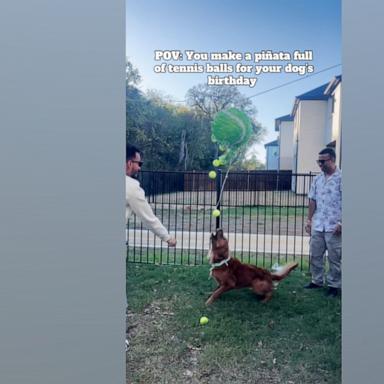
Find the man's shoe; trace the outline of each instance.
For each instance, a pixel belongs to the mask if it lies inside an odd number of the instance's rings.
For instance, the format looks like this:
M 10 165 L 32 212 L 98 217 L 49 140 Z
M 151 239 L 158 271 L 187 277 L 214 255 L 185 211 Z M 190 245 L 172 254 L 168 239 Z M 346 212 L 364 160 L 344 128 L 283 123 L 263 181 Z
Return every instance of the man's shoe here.
M 306 289 L 312 289 L 321 288 L 323 287 L 312 282 L 309 283 L 303 287 Z
M 329 287 L 327 291 L 326 296 L 331 297 L 337 297 L 339 294 L 339 289 L 334 287 Z

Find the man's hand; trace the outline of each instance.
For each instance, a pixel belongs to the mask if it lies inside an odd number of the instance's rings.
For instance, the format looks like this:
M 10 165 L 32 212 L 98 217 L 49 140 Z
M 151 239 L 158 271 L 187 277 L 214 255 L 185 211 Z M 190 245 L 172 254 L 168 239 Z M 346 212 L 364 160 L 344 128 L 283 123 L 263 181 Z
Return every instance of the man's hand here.
M 169 247 L 175 247 L 177 242 L 175 238 L 170 238 L 167 242 Z
M 342 227 L 341 223 L 338 223 L 335 228 L 333 233 L 337 235 L 340 235 L 342 231 Z
M 305 227 L 305 231 L 310 235 L 311 233 L 311 229 L 312 223 L 311 219 L 307 219 Z

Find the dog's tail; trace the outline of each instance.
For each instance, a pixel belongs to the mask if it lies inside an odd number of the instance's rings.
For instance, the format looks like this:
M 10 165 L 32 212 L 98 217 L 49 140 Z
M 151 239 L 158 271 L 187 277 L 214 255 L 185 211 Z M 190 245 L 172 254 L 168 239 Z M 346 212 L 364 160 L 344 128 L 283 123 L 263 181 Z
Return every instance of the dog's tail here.
M 274 281 L 280 281 L 285 278 L 288 274 L 298 266 L 298 265 L 297 261 L 296 263 L 290 263 L 282 267 L 279 271 L 271 273 L 272 279 Z

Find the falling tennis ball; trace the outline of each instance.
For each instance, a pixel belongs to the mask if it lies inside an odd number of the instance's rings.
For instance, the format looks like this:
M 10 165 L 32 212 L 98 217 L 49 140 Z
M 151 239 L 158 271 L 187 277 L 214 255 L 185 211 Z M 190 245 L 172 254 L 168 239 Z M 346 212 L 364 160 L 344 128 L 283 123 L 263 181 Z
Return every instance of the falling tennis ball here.
M 213 164 L 214 167 L 218 167 L 222 164 L 221 163 L 219 159 L 215 159 L 212 164 Z
M 212 170 L 212 172 L 211 170 L 208 174 L 208 177 L 211 179 L 215 179 L 217 175 L 217 174 L 216 172 Z
M 216 209 L 214 209 L 212 213 L 213 217 L 219 217 L 220 215 L 220 210 Z
M 206 316 L 202 316 L 200 319 L 200 324 L 203 325 L 207 324 L 209 320 Z

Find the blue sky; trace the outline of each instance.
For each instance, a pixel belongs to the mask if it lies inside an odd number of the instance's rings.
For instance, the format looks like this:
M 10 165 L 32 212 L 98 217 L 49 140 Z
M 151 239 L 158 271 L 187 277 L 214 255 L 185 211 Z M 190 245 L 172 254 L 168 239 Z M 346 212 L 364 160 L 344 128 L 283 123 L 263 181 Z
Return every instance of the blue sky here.
M 128 58 L 139 71 L 142 77 L 141 90 L 157 89 L 179 101 L 183 100 L 188 89 L 200 83 L 206 83 L 207 74 L 157 74 L 152 70 L 155 65 L 161 63 L 154 60 L 154 50 L 193 50 L 199 52 L 223 52 L 230 50 L 237 52 L 258 52 L 265 50 L 292 52 L 296 50 L 313 50 L 313 61 L 308 63 L 315 66 L 315 72 L 341 63 L 341 0 L 323 0 L 319 1 L 301 0 L 197 0 L 191 2 L 184 2 L 180 0 L 126 0 L 126 53 Z M 341 66 L 305 79 L 300 75 L 282 73 L 246 74 L 258 78 L 255 87 L 239 86 L 239 92 L 248 97 L 291 81 L 303 79 L 294 83 L 251 99 L 258 111 L 257 120 L 268 130 L 262 144 L 255 147 L 260 159 L 265 162 L 264 143 L 274 140 L 278 136 L 274 129 L 274 119 L 291 112 L 295 96 L 302 94 L 331 80 L 333 76 L 341 74 Z M 168 62 L 172 64 L 194 64 L 190 62 Z M 276 62 L 264 62 L 261 64 L 287 64 Z M 241 74 L 231 73 L 235 78 Z M 246 64 L 256 64 L 251 61 Z M 221 78 L 225 74 L 218 74 Z

